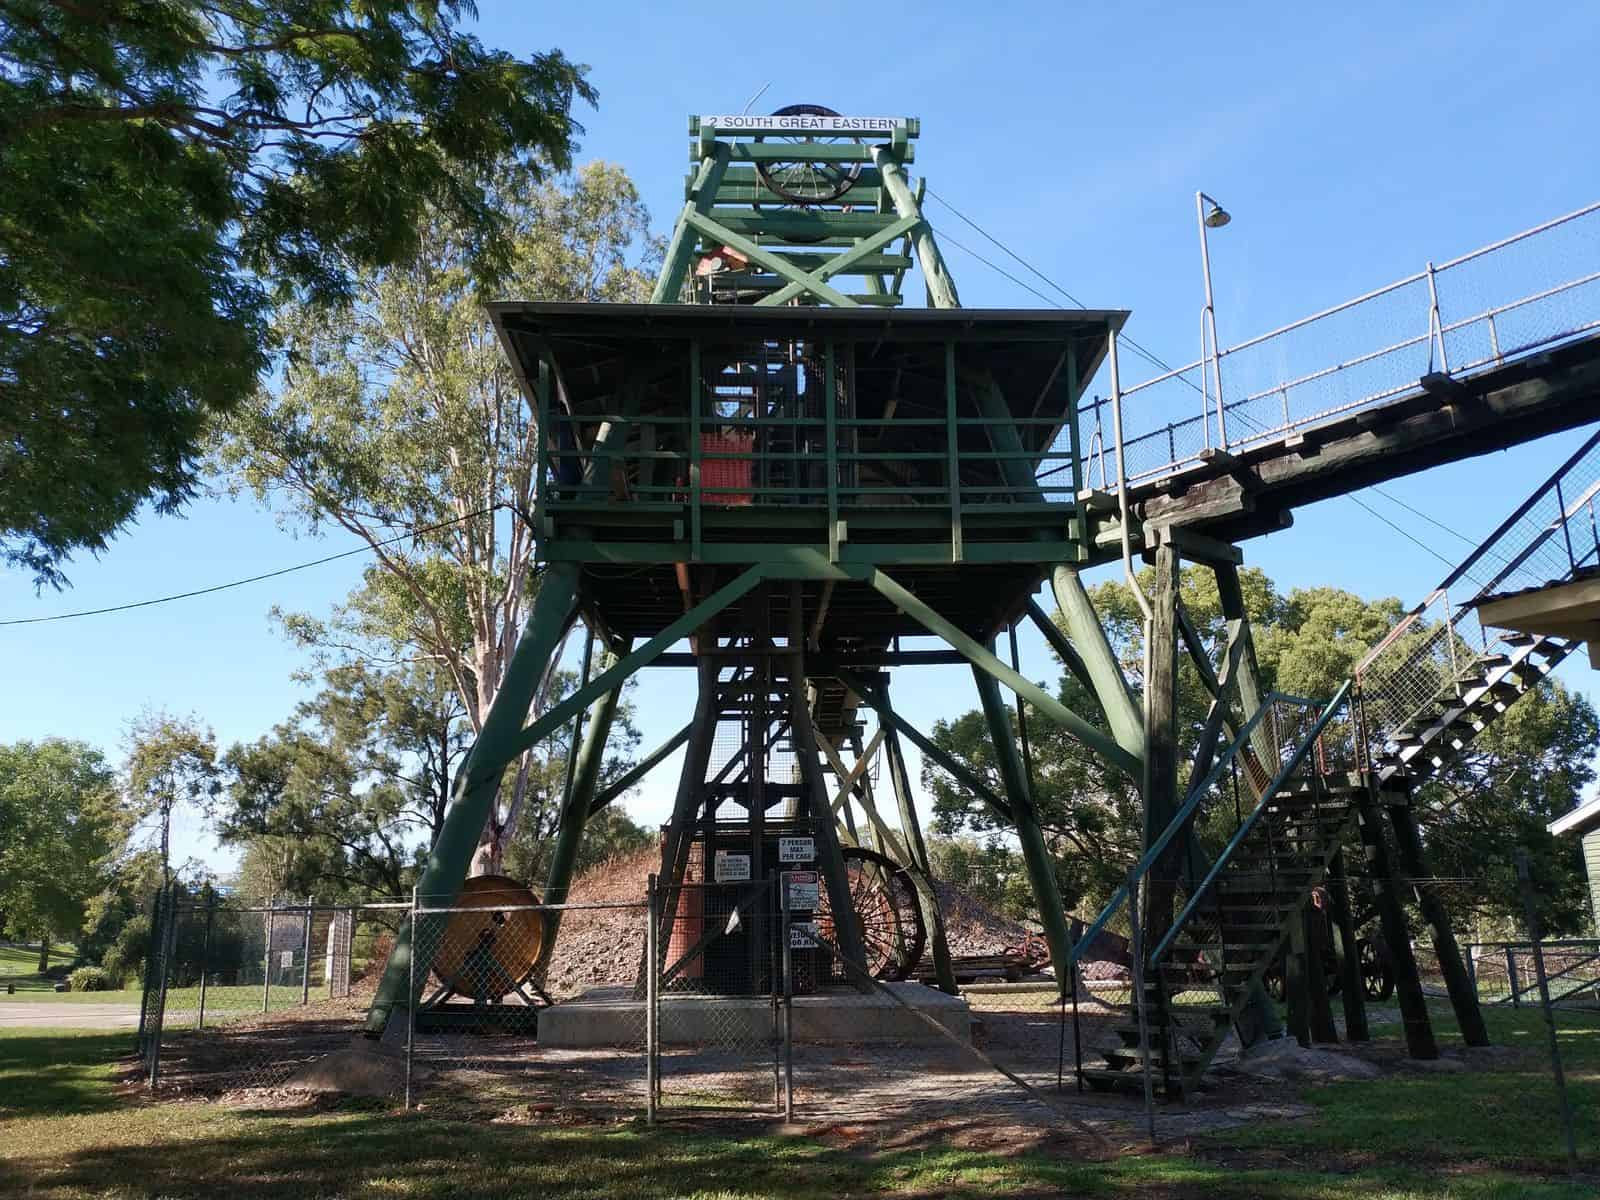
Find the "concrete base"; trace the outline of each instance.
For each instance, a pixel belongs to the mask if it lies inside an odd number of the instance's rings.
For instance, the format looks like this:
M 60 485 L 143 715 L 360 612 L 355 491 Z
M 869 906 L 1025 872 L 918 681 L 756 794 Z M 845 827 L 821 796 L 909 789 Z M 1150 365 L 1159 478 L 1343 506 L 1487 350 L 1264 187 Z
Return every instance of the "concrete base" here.
M 894 998 L 875 991 L 869 995 L 844 991 L 794 997 L 794 1041 L 808 1043 L 919 1042 L 948 1040 L 923 1017 L 928 1018 L 963 1042 L 971 1043 L 971 1019 L 967 1002 L 916 982 L 886 983 Z M 626 987 L 593 988 L 576 1000 L 558 1004 L 540 1012 L 537 1041 L 545 1047 L 566 1048 L 629 1045 L 643 1042 L 645 1022 L 644 1004 Z M 771 998 L 668 995 L 660 998 L 660 1042 L 664 1047 L 707 1043 L 769 1040 L 774 1034 Z

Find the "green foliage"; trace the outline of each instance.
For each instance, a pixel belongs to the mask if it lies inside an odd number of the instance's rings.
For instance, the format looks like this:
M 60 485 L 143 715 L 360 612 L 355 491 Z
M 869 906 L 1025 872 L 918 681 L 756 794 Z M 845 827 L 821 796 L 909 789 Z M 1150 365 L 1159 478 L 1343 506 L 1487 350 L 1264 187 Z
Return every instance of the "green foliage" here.
M 79 939 L 79 956 L 87 962 L 100 964 L 112 977 L 125 980 L 138 977 L 146 954 L 150 932 L 150 904 L 161 883 L 162 874 L 159 850 L 143 850 L 123 854 L 105 881 L 104 887 L 86 903 L 83 931 Z
M 120 849 L 127 825 L 115 790 L 115 776 L 100 753 L 83 743 L 58 738 L 0 745 L 0 909 L 9 928 L 43 936 L 75 933 L 83 921 L 88 900 L 102 887 L 115 851 Z
M 93 966 L 83 966 L 72 971 L 67 978 L 68 989 L 73 992 L 90 992 L 119 990 L 122 982 L 120 978 L 114 979 L 104 968 Z
M 61 561 L 76 548 L 100 549 L 145 499 L 170 512 L 194 494 L 197 440 L 207 419 L 248 395 L 267 364 L 270 302 L 295 292 L 318 304 L 355 297 L 354 271 L 406 262 L 431 245 L 425 212 L 443 214 L 461 231 L 461 250 L 485 279 L 505 270 L 513 231 L 503 192 L 532 187 L 548 167 L 566 170 L 574 135 L 573 104 L 595 98 L 580 68 L 555 51 L 520 58 L 486 47 L 458 27 L 474 10 L 465 0 L 176 0 L 92 5 L 3 0 L 0 11 L 0 171 L 8 196 L 0 217 L 0 556 L 59 586 Z
M 956 887 L 997 913 L 1019 920 L 1037 918 L 1037 906 L 1020 853 L 993 836 L 983 841 L 969 835 L 954 837 L 932 837 L 927 840 L 933 877 Z
M 646 297 L 655 247 L 637 191 L 620 168 L 596 163 L 536 188 L 523 187 L 514 171 L 495 177 L 498 210 L 508 229 L 506 265 L 492 288 L 474 270 L 478 231 L 449 210 L 429 208 L 422 217 L 427 259 L 353 275 L 354 303 L 340 309 L 285 306 L 276 327 L 289 353 L 279 385 L 261 391 L 229 419 L 218 449 L 219 464 L 236 487 L 281 507 L 284 520 L 310 533 L 337 527 L 370 541 L 377 556 L 361 587 L 329 618 L 279 613 L 289 636 L 317 652 L 319 666 L 363 660 L 427 662 L 455 690 L 468 728 L 478 730 L 493 700 L 538 586 L 530 514 L 535 506 L 537 432 L 533 414 L 505 359 L 482 304 L 503 294 L 598 302 Z M 528 771 L 512 774 L 509 798 L 493 815 L 478 865 L 493 869 L 516 825 L 530 786 L 547 785 L 530 761 Z M 552 698 L 548 685 L 535 708 Z
M 208 815 L 220 788 L 216 768 L 216 748 L 214 734 L 193 716 L 181 718 L 162 712 L 146 712 L 129 726 L 126 766 L 128 801 L 132 816 L 139 821 L 155 821 L 163 876 L 170 875 L 170 833 L 172 813 L 182 805 Z

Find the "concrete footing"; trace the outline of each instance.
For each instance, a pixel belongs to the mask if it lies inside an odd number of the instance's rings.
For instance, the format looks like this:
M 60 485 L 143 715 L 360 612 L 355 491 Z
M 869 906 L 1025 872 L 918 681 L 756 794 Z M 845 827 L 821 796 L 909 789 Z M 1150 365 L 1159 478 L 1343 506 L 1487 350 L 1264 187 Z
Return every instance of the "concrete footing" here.
M 927 1017 L 964 1043 L 971 1041 L 971 1021 L 968 1003 L 920 983 L 884 984 L 894 994 L 843 992 L 798 996 L 793 1000 L 795 1042 L 808 1043 L 921 1042 L 947 1040 L 923 1018 Z M 665 1046 L 768 1040 L 774 1036 L 773 1007 L 770 997 L 664 995 L 660 1001 L 660 1042 Z M 565 1048 L 629 1045 L 643 1041 L 645 1023 L 644 1002 L 634 998 L 629 987 L 594 988 L 575 1000 L 561 1003 L 540 1012 L 537 1038 L 542 1046 Z

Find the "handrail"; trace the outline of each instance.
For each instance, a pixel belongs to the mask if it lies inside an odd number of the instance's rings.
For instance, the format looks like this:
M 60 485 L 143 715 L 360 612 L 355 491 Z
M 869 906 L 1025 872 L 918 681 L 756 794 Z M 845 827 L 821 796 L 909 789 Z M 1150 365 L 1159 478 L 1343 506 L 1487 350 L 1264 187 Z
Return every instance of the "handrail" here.
M 1346 678 L 1310 730 L 1264 790 L 1256 806 L 1241 824 L 1200 884 L 1191 891 L 1188 901 L 1147 961 L 1151 968 L 1156 967 L 1192 914 L 1280 788 L 1301 764 L 1328 724 L 1344 704 L 1352 689 L 1353 681 Z
M 1315 706 L 1316 701 L 1272 691 L 1240 729 L 1236 737 L 1216 760 L 1212 768 L 1201 782 L 1192 788 L 1184 804 L 1129 874 L 1129 879 L 1142 879 L 1187 822 L 1222 772 L 1248 743 L 1255 729 L 1272 709 L 1275 702 L 1297 703 L 1306 706 Z M 1104 928 L 1118 907 L 1128 898 L 1129 883 L 1125 880 L 1109 900 L 1098 917 L 1084 931 L 1075 944 L 1069 957 L 1069 963 L 1077 963 L 1080 947 L 1086 947 Z
M 1558 487 L 1560 482 L 1600 441 L 1600 430 L 1596 430 L 1576 451 L 1524 500 L 1522 504 L 1492 532 L 1419 604 L 1409 611 L 1395 627 L 1356 664 L 1354 675 L 1358 681 L 1379 655 L 1414 623 L 1414 618 L 1426 611 L 1438 597 L 1456 583 L 1487 554 L 1497 541 L 1513 528 L 1542 499 Z M 1485 591 L 1481 589 L 1472 599 L 1478 599 Z M 1501 572 L 1496 582 L 1506 573 Z

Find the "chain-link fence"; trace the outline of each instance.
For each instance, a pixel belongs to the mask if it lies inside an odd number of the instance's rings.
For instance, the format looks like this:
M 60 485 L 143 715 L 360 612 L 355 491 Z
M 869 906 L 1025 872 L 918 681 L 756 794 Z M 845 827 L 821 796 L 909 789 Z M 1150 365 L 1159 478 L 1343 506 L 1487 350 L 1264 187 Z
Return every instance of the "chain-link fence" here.
M 383 962 L 408 905 L 402 901 L 354 904 L 277 901 L 255 906 L 208 892 L 195 899 L 173 890 L 157 896 L 142 1004 L 139 1048 L 144 1074 L 154 1089 L 178 1093 L 211 1095 L 277 1086 L 294 1078 L 295 1073 L 345 1042 L 359 1030 L 366 980 Z

